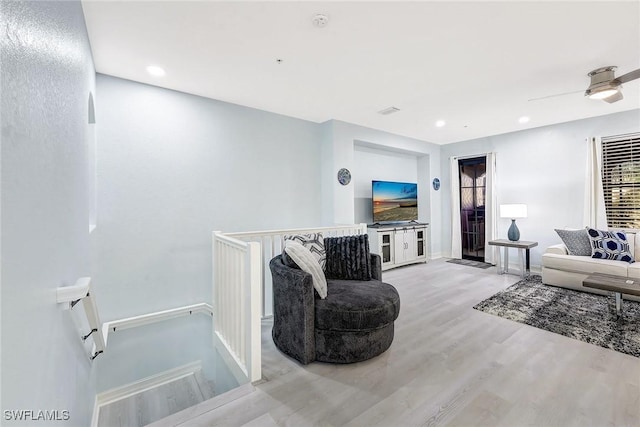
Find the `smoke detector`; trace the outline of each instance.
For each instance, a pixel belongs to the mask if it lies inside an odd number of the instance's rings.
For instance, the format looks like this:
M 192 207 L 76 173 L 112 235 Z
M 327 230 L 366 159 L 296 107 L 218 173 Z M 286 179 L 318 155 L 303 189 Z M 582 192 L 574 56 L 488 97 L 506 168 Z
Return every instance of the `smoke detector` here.
M 323 28 L 324 27 L 328 24 L 329 20 L 329 19 L 326 15 L 322 14 L 316 14 L 312 19 L 312 21 L 313 25 L 319 28 Z

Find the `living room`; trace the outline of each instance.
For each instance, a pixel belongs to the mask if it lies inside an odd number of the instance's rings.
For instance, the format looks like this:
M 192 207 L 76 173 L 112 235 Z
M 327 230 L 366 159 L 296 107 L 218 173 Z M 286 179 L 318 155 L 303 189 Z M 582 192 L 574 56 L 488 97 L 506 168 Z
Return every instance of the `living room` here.
M 440 130 L 430 121 L 411 126 L 426 128 L 435 138 L 405 136 L 417 133 L 385 130 L 345 121 L 337 109 L 335 115 L 315 121 L 236 102 L 233 96 L 213 98 L 153 85 L 153 76 L 137 82 L 95 64 L 103 51 L 91 39 L 88 9 L 106 7 L 90 2 L 2 2 L 8 37 L 3 43 L 2 86 L 2 409 L 67 409 L 72 415 L 69 425 L 88 425 L 95 399 L 94 369 L 85 363 L 61 309 L 50 302 L 56 287 L 74 283 L 79 276 L 90 276 L 102 319 L 107 321 L 211 300 L 211 231 L 247 231 L 371 222 L 369 189 L 373 179 L 418 183 L 421 221 L 429 224 L 429 253 L 432 260 L 450 257 L 452 250 L 450 158 L 496 153 L 497 203 L 526 203 L 528 217 L 517 222 L 523 239 L 539 242 L 531 251 L 532 271 L 540 273 L 544 249 L 560 241 L 554 228 L 584 228 L 588 143 L 594 137 L 640 132 L 640 81 L 625 83 L 624 100 L 611 104 L 588 99 L 580 93 L 531 102 L 537 110 L 557 111 L 558 120 L 541 123 L 528 111 L 516 111 L 508 119 L 494 112 L 491 99 L 469 99 L 480 119 L 468 123 L 450 118 L 456 106 L 446 105 L 448 125 Z M 566 51 L 555 52 L 552 59 L 562 55 L 581 92 L 589 85 L 588 72 L 600 66 L 618 65 L 620 75 L 640 66 L 638 2 L 612 2 L 606 7 L 617 8 L 625 29 L 605 35 L 591 56 L 570 61 Z M 477 271 L 466 272 L 442 261 L 386 272 L 385 281 L 407 283 L 415 310 L 427 299 L 457 307 L 452 292 L 440 288 L 452 273 L 456 284 L 471 280 Z M 493 270 L 477 274 L 481 292 L 466 283 L 461 301 L 482 300 L 518 278 L 496 275 Z M 567 348 L 557 340 L 522 331 L 516 347 L 526 348 L 528 344 L 520 339 L 529 336 L 550 355 Z M 572 90 L 560 82 L 544 86 L 536 79 L 529 97 L 553 95 Z M 451 69 L 453 82 L 442 92 L 457 92 L 455 79 L 474 73 L 473 63 L 483 56 L 474 51 L 467 70 Z M 319 88 L 309 88 L 284 104 L 304 110 Z M 440 357 L 424 343 L 410 365 L 417 369 L 417 359 L 434 362 Z M 559 5 L 558 16 L 588 8 L 588 1 Z M 499 132 L 471 134 L 477 122 L 495 122 Z M 395 338 L 402 352 L 411 351 L 410 327 Z M 612 377 L 621 381 L 638 403 L 638 380 Z M 502 324 L 481 323 L 502 338 L 514 333 Z M 340 185 L 335 176 L 342 167 L 351 170 L 352 185 Z M 504 362 L 517 351 L 495 344 L 496 358 Z M 330 371 L 330 367 L 317 366 L 299 376 L 303 388 L 303 379 Z M 496 236 L 505 237 L 510 223 L 509 218 L 497 220 Z M 407 122 L 402 110 L 387 118 L 396 128 Z M 310 27 L 304 31 L 330 30 L 341 15 L 327 12 L 331 19 L 326 28 Z M 278 361 L 267 372 L 294 369 L 290 361 Z M 251 72 L 269 74 L 293 58 Z M 638 361 L 628 356 L 617 364 L 637 369 Z M 421 278 L 430 286 L 428 295 L 415 290 Z M 570 107 L 592 102 L 576 117 Z M 521 70 L 517 82 L 527 86 L 528 70 Z M 367 366 L 355 368 L 353 376 L 371 374 Z M 517 123 L 521 114 L 531 114 L 531 123 Z M 95 116 L 87 121 L 89 93 Z M 407 324 L 419 323 L 417 311 L 412 311 Z M 233 14 L 233 6 L 224 3 L 222 15 Z M 572 22 L 571 30 L 590 32 L 583 26 Z M 143 70 L 150 58 L 134 58 Z M 439 131 L 446 132 L 445 143 L 435 142 Z M 438 191 L 432 187 L 434 177 L 443 183 Z M 532 13 L 533 4 L 527 2 L 522 13 Z M 588 16 L 597 15 L 599 5 L 592 5 Z M 312 4 L 306 8 L 323 11 L 323 4 Z M 278 356 L 273 348 L 264 365 Z M 378 110 L 396 101 L 383 99 Z M 409 383 L 410 371 L 399 374 Z M 454 133 L 476 136 L 456 139 Z M 541 363 L 530 374 L 540 374 Z M 550 71 L 547 79 L 561 78 Z M 596 352 L 593 359 L 607 358 Z

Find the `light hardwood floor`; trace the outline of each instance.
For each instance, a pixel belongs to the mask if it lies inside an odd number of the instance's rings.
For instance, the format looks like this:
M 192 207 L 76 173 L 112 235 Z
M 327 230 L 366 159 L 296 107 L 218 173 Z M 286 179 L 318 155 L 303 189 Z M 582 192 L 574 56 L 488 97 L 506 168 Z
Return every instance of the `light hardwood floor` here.
M 213 398 L 215 394 L 213 383 L 209 381 L 199 371 L 195 373 L 109 404 L 101 407 L 98 420 L 98 427 L 141 427 L 168 416 Z
M 474 310 L 472 306 L 517 281 L 517 276 L 495 274 L 495 268 L 485 270 L 435 260 L 425 265 L 410 266 L 384 272 L 383 279 L 397 287 L 401 297 L 401 312 L 395 324 L 395 339 L 389 350 L 374 359 L 351 365 L 316 363 L 303 366 L 281 354 L 273 345 L 268 321 L 263 327 L 263 382 L 228 398 L 224 405 L 213 400 L 159 421 L 154 426 L 480 426 L 640 426 L 640 359 L 551 333 Z

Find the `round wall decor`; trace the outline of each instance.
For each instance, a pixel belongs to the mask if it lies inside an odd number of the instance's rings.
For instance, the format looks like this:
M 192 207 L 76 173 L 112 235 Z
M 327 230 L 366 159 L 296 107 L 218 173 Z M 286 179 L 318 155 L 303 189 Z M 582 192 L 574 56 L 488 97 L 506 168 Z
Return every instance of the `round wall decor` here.
M 438 191 L 440 188 L 440 182 L 439 178 L 434 178 L 432 183 L 434 190 Z
M 342 168 L 338 171 L 337 176 L 338 182 L 342 185 L 347 185 L 350 183 L 351 179 L 351 174 L 349 170 L 345 168 Z

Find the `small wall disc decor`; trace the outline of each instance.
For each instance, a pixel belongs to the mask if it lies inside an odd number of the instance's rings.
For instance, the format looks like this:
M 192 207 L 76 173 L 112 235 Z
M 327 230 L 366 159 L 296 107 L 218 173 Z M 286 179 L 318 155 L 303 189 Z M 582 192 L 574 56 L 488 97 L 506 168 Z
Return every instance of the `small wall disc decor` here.
M 439 178 L 434 178 L 432 183 L 434 190 L 438 191 L 440 188 L 440 182 Z
M 338 182 L 342 185 L 347 185 L 350 183 L 351 179 L 351 174 L 349 170 L 345 168 L 342 168 L 338 171 L 337 176 Z

